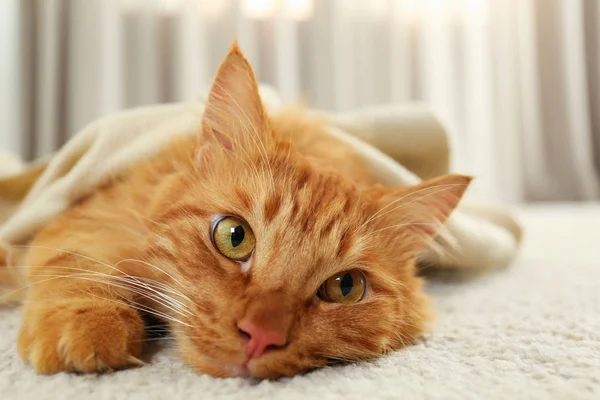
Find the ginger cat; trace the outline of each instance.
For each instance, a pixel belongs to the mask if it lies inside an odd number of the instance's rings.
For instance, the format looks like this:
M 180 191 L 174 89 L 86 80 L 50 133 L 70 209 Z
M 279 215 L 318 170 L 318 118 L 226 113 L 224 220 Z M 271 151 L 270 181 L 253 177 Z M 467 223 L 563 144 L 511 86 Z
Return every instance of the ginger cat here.
M 42 374 L 72 371 L 90 373 L 139 365 L 146 334 L 142 316 L 150 314 L 168 323 L 181 357 L 198 372 L 219 376 L 252 376 L 262 378 L 289 376 L 326 365 L 329 360 L 355 361 L 369 359 L 413 343 L 423 332 L 428 319 L 428 303 L 415 270 L 415 258 L 452 211 L 470 182 L 470 177 L 449 174 L 412 187 L 388 188 L 375 184 L 348 147 L 327 136 L 320 124 L 295 111 L 269 119 L 263 109 L 252 69 L 235 43 L 218 71 L 207 102 L 202 130 L 196 139 L 178 138 L 158 156 L 143 162 L 48 223 L 35 237 L 26 258 L 31 286 L 25 306 L 18 344 L 19 355 Z

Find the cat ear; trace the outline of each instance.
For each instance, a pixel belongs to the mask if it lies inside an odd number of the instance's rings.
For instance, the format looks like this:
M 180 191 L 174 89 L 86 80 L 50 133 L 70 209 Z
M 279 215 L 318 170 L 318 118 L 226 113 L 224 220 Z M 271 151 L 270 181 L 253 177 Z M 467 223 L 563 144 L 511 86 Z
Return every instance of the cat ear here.
M 231 149 L 237 145 L 265 146 L 272 138 L 268 121 L 259 95 L 257 82 L 252 68 L 240 50 L 238 44 L 234 42 L 228 54 L 219 68 L 210 91 L 204 113 L 202 124 L 202 142 L 217 142 L 226 148 Z
M 365 194 L 377 205 L 377 210 L 369 223 L 374 223 L 376 229 L 382 232 L 387 230 L 391 234 L 396 228 L 406 232 L 414 233 L 413 237 L 420 237 L 419 242 L 423 244 L 429 239 L 435 236 L 441 226 L 448 218 L 457 205 L 472 180 L 471 177 L 460 175 L 449 174 L 422 182 L 418 185 L 398 188 L 388 188 L 380 186 L 367 189 Z

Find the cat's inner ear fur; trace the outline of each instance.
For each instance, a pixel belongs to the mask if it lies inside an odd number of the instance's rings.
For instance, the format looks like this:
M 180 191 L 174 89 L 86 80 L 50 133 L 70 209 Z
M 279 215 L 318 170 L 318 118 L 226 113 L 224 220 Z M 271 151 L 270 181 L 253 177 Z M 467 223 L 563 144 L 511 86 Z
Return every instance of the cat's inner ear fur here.
M 236 146 L 258 148 L 268 146 L 273 140 L 268 120 L 263 107 L 258 90 L 258 85 L 252 68 L 240 50 L 235 41 L 228 54 L 218 70 L 210 91 L 204 113 L 202 124 L 202 144 L 211 143 L 218 143 L 230 150 Z
M 381 232 L 387 231 L 391 236 L 396 228 L 406 232 L 413 232 L 415 237 L 421 237 L 420 244 L 425 244 L 427 240 L 435 236 L 442 225 L 447 220 L 451 213 L 455 209 L 471 181 L 471 177 L 460 175 L 450 174 L 428 180 L 414 186 L 394 188 L 378 186 L 365 190 L 365 195 L 375 203 L 378 209 L 371 219 L 377 230 Z

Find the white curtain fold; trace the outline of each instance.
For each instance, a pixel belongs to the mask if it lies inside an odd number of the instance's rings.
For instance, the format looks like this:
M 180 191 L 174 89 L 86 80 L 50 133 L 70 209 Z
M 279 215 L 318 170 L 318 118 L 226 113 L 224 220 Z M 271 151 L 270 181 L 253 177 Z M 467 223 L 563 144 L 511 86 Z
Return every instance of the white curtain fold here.
M 32 159 L 56 150 L 67 138 L 95 118 L 126 107 L 193 98 L 206 87 L 232 39 L 237 37 L 261 80 L 277 87 L 285 101 L 303 100 L 313 107 L 342 111 L 374 104 L 411 101 L 426 101 L 448 128 L 454 149 L 453 169 L 478 176 L 475 188 L 484 196 L 501 201 L 572 200 L 594 200 L 600 197 L 600 6 L 597 0 L 149 0 L 1 0 L 0 5 L 0 57 L 0 147 Z

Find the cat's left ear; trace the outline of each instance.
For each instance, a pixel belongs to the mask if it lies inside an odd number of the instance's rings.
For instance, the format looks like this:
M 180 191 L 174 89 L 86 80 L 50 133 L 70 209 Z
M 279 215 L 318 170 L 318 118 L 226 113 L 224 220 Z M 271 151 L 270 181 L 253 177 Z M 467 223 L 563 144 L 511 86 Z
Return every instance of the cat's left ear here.
M 471 177 L 461 175 L 449 174 L 422 182 L 414 186 L 395 188 L 379 186 L 367 189 L 364 194 L 376 205 L 376 210 L 368 224 L 374 225 L 376 230 L 383 232 L 387 231 L 391 236 L 395 230 L 410 233 L 414 244 L 423 244 L 436 235 L 442 224 L 446 222 L 451 213 L 455 209 L 471 181 Z
M 247 147 L 265 146 L 273 140 L 268 120 L 262 104 L 258 90 L 258 85 L 252 68 L 242 53 L 237 43 L 234 42 L 229 52 L 219 68 L 210 91 L 204 113 L 202 124 L 202 143 L 219 143 L 229 149 L 239 146 Z

